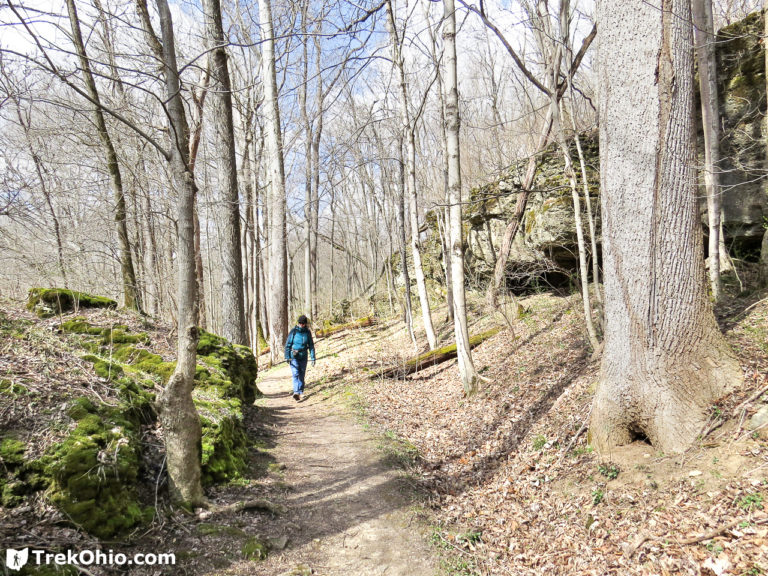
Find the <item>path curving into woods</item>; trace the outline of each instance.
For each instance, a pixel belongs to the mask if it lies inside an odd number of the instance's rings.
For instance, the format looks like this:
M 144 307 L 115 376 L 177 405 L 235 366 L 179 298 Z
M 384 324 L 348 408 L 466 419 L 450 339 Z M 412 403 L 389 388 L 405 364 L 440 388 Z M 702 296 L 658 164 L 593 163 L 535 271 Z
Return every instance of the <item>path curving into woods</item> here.
M 439 562 L 427 541 L 423 522 L 417 521 L 412 488 L 403 480 L 402 473 L 387 464 L 373 434 L 363 428 L 345 408 L 312 388 L 312 368 L 308 368 L 306 397 L 299 404 L 292 398 L 289 367 L 284 366 L 265 375 L 258 384 L 266 399 L 266 407 L 273 416 L 274 444 L 272 454 L 281 469 L 286 487 L 284 505 L 287 509 L 281 521 L 283 534 L 289 538 L 286 550 L 272 554 L 265 563 L 251 567 L 251 574 L 301 574 L 299 568 L 310 568 L 317 574 L 328 576 L 370 575 L 405 576 L 428 576 L 437 573 Z

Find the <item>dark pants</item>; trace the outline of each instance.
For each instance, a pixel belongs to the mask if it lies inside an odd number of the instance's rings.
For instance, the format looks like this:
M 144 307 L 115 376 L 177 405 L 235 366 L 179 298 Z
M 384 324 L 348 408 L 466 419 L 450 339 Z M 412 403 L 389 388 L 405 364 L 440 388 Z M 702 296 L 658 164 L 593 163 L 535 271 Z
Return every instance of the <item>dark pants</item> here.
M 300 394 L 304 392 L 305 382 L 305 376 L 308 360 L 307 358 L 300 360 L 294 358 L 290 360 L 290 365 L 293 382 L 293 394 L 298 393 Z

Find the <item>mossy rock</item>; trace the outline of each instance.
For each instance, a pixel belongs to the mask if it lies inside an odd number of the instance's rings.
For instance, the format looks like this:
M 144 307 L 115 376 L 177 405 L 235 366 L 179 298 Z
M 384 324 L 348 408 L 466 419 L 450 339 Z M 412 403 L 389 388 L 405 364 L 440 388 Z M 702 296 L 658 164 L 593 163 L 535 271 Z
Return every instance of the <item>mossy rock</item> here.
M 44 318 L 81 308 L 108 308 L 113 309 L 117 308 L 117 301 L 110 299 L 71 290 L 56 288 L 31 288 L 28 294 L 27 308 L 36 313 L 39 317 Z
M 250 537 L 242 546 L 241 551 L 244 558 L 248 560 L 266 560 L 269 551 L 269 547 L 264 541 L 257 537 Z
M 15 438 L 9 437 L 0 440 L 0 465 L 1 465 L 9 469 L 20 466 L 24 463 L 24 453 L 26 449 L 26 445 L 21 441 Z
M 259 394 L 255 383 L 258 372 L 257 361 L 248 347 L 232 344 L 220 336 L 201 330 L 197 351 L 200 361 L 210 369 L 219 370 L 220 376 L 216 379 L 209 369 L 207 376 L 204 371 L 197 371 L 198 383 L 213 385 L 221 388 L 225 396 L 240 398 L 243 402 L 252 403 Z
M 47 488 L 51 480 L 44 474 L 43 467 L 39 461 L 30 461 L 25 458 L 26 446 L 22 441 L 12 437 L 8 437 L 0 441 L 0 504 L 5 507 L 11 508 L 22 504 L 27 496 L 35 492 Z
M 140 446 L 138 438 L 138 423 L 117 409 L 104 406 L 97 408 L 86 399 L 74 403 L 70 411 L 79 417 L 76 427 L 64 441 L 53 446 L 45 456 L 45 473 L 54 480 L 48 495 L 50 501 L 58 507 L 76 524 L 91 534 L 103 539 L 123 534 L 150 520 L 154 512 L 152 508 L 143 506 L 138 500 L 136 487 L 140 465 Z
M 233 526 L 203 522 L 197 525 L 195 530 L 200 536 L 217 535 L 226 535 L 234 537 L 245 538 L 247 537 L 247 533 L 240 528 Z
M 244 428 L 242 408 L 243 402 L 252 403 L 258 392 L 255 383 L 257 372 L 256 360 L 248 347 L 232 345 L 220 337 L 202 330 L 198 348 L 198 363 L 196 371 L 196 385 L 193 396 L 202 424 L 202 465 L 203 481 L 206 485 L 228 481 L 241 477 L 246 468 L 248 441 Z M 138 345 L 151 343 L 146 334 L 132 334 L 128 327 L 116 325 L 106 329 L 90 325 L 84 318 L 76 318 L 62 325 L 63 331 L 80 335 L 82 346 L 93 353 L 83 356 L 84 360 L 92 362 L 97 375 L 110 381 L 116 387 L 120 401 L 118 408 L 113 410 L 124 420 L 135 423 L 151 424 L 157 418 L 154 389 L 157 385 L 166 383 L 176 368 L 176 362 L 165 362 L 161 356 Z M 99 409 L 86 399 L 76 399 L 69 409 L 70 416 L 79 422 L 78 429 L 103 417 Z M 140 515 L 140 511 L 130 509 L 128 518 Z M 104 434 L 94 426 L 93 434 Z M 91 531 L 89 527 L 81 523 L 85 529 Z
M 99 335 L 103 334 L 103 329 L 92 325 L 84 318 L 80 317 L 76 317 L 61 323 L 59 327 L 64 333 L 76 334 Z
M 248 440 L 245 431 L 240 400 L 223 396 L 217 388 L 196 388 L 193 393 L 193 400 L 200 415 L 202 428 L 202 480 L 204 485 L 230 481 L 241 477 L 247 466 Z

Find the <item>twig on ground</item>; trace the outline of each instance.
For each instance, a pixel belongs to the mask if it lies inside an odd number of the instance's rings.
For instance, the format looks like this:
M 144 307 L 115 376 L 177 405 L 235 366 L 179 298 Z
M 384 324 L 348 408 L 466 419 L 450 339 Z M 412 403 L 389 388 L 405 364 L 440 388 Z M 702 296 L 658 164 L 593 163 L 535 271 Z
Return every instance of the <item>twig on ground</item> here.
M 703 534 L 682 540 L 675 540 L 675 543 L 680 546 L 686 546 L 713 539 L 742 522 L 749 521 L 748 519 L 742 517 L 734 520 Z M 624 554 L 624 559 L 630 559 L 639 548 L 646 542 L 656 542 L 668 539 L 671 539 L 668 533 L 663 536 L 655 537 L 646 533 L 640 533 L 633 543 L 626 546 Z M 757 521 L 753 521 L 754 525 L 768 524 L 768 517 Z
M 768 384 L 760 389 L 746 400 L 740 404 L 734 409 L 733 414 L 734 417 L 743 409 L 749 404 L 756 400 L 765 393 L 768 392 Z
M 269 512 L 275 515 L 281 515 L 284 511 L 284 507 L 264 499 L 256 499 L 258 500 L 243 501 L 223 506 L 216 506 L 201 512 L 197 515 L 201 520 L 209 518 L 215 515 L 226 513 L 236 513 L 254 509 Z

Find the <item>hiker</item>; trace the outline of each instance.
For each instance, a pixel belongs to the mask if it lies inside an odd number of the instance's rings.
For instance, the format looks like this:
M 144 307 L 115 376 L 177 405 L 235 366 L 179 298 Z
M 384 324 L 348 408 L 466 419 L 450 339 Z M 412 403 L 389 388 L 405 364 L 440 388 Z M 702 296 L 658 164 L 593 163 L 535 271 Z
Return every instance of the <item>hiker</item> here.
M 308 321 L 306 315 L 300 315 L 297 321 L 297 325 L 290 332 L 287 338 L 285 348 L 285 359 L 288 361 L 291 368 L 293 383 L 293 397 L 296 401 L 300 401 L 303 396 L 305 385 L 305 375 L 308 359 L 308 351 L 313 367 L 315 366 L 315 352 L 312 335 L 307 325 Z

